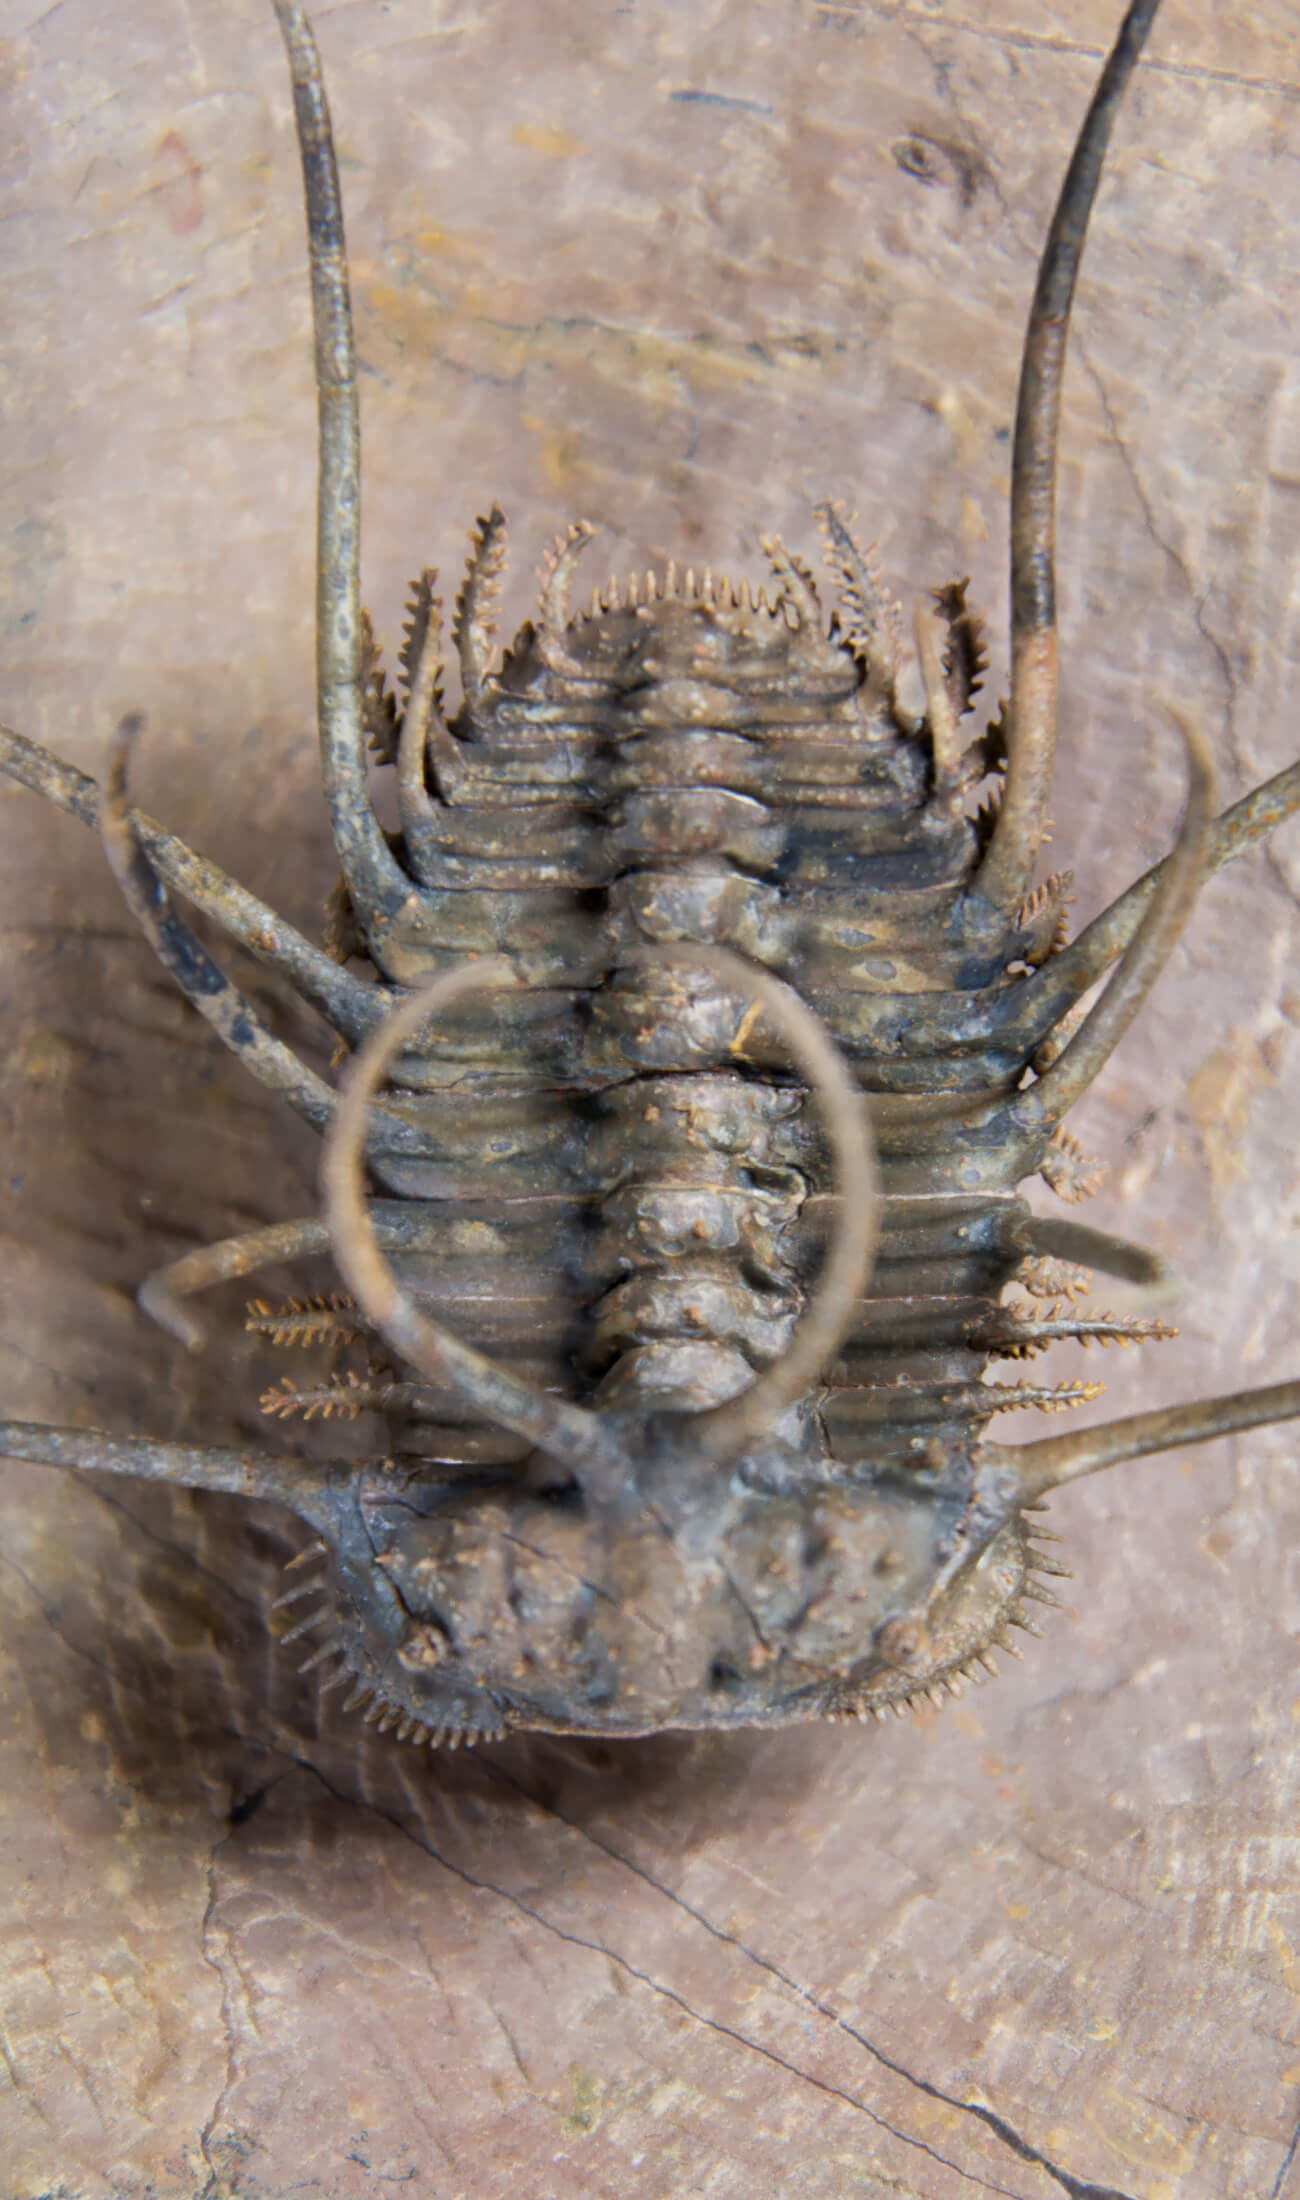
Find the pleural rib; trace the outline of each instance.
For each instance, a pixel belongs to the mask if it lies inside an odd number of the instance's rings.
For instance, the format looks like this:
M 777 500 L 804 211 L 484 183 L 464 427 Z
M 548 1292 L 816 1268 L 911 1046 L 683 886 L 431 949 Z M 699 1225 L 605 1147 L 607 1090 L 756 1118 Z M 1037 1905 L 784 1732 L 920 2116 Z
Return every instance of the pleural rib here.
M 350 1070 L 322 1157 L 322 1180 L 335 1264 L 362 1311 L 400 1355 L 423 1374 L 452 1388 L 492 1426 L 510 1428 L 578 1476 L 592 1497 L 616 1504 L 628 1494 L 634 1481 L 630 1461 L 600 1417 L 537 1388 L 458 1339 L 421 1312 L 384 1259 L 363 1194 L 361 1165 L 372 1098 L 394 1054 L 440 1011 L 471 992 L 517 983 L 512 967 L 504 957 L 487 957 L 456 966 L 410 997 L 369 1040 Z

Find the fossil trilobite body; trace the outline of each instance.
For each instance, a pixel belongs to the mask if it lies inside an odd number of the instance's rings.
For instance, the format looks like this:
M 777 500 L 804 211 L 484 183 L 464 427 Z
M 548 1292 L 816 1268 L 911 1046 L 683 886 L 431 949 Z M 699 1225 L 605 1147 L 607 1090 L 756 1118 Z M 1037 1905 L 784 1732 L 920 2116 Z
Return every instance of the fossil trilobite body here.
M 449 627 L 463 700 L 443 712 L 443 618 L 428 574 L 416 586 L 394 695 L 357 607 L 355 388 L 337 188 L 317 61 L 301 10 L 281 0 L 307 178 L 322 419 L 320 710 L 325 784 L 343 876 L 325 954 L 125 805 L 130 724 L 120 731 L 104 790 L 12 735 L 7 768 L 99 827 L 128 901 L 176 980 L 250 1068 L 329 1135 L 326 1213 L 193 1254 L 145 1284 L 143 1304 L 184 1334 L 194 1292 L 266 1265 L 332 1250 L 347 1290 L 251 1308 L 249 1322 L 287 1354 L 270 1419 L 376 1413 L 386 1426 L 382 1456 L 321 1463 L 8 1425 L 12 1453 L 280 1497 L 317 1531 L 285 1594 L 309 1662 L 401 1732 L 459 1741 L 529 1726 L 619 1734 L 870 1713 L 958 1683 L 1049 1592 L 1030 1521 L 1041 1492 L 1110 1461 L 1300 1411 L 1297 1384 L 1016 1447 L 988 1439 L 991 1415 L 1011 1404 L 1067 1405 L 1090 1386 L 1034 1387 L 1032 1356 L 1055 1338 L 1130 1339 L 1161 1327 L 1079 1308 L 1081 1266 L 1157 1284 L 1161 1263 L 1131 1245 L 1032 1215 L 1015 1188 L 1037 1172 L 1070 1200 L 1087 1190 L 1087 1167 L 1063 1122 L 1143 1004 L 1204 879 L 1300 802 L 1294 769 L 1214 820 L 1210 759 L 1189 729 L 1190 799 L 1171 857 L 1069 945 L 1063 877 L 1034 884 L 1053 745 L 1052 497 L 1061 356 L 1083 233 L 1114 110 L 1156 9 L 1132 6 L 1086 125 L 1046 251 L 1024 356 L 1012 521 L 1012 697 L 980 730 L 981 638 L 958 584 L 916 614 L 923 714 L 899 702 L 902 620 L 838 504 L 821 509 L 821 569 L 772 541 L 762 584 L 667 568 L 579 598 L 591 530 L 573 526 L 549 554 L 535 617 L 501 655 L 492 636 L 506 532 L 498 511 L 481 522 Z M 360 1058 L 339 1097 L 265 1028 L 187 930 L 168 889 L 186 896 L 288 979 Z M 365 745 L 395 774 L 402 830 L 391 842 L 369 806 Z M 1076 1007 L 1109 970 L 1108 988 L 1082 1021 Z

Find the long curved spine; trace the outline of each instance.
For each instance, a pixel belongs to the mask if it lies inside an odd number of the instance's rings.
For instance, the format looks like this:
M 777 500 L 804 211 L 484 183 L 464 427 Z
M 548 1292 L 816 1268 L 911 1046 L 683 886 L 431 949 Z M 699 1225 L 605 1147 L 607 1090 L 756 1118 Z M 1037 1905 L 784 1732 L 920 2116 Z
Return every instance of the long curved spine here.
M 1014 438 L 1011 502 L 1010 575 L 1012 667 L 1006 788 L 998 820 L 976 883 L 977 894 L 998 909 L 1015 908 L 1031 884 L 1046 818 L 1054 760 L 1057 707 L 1057 619 L 1055 589 L 1055 508 L 1060 407 L 1071 310 L 1092 208 L 1117 111 L 1158 9 L 1159 0 L 1131 0 L 1093 97 L 1061 190 L 1041 260 L 1023 349 Z
M 190 1350 L 201 1350 L 206 1337 L 203 1325 L 183 1302 L 222 1284 L 255 1274 L 261 1269 L 327 1253 L 331 1246 L 330 1227 L 324 1216 L 314 1215 L 271 1224 L 201 1246 L 151 1272 L 137 1290 L 137 1304 Z M 438 1204 L 372 1200 L 369 1211 L 377 1242 L 387 1251 L 435 1251 L 445 1230 L 445 1217 Z
M 1198 730 L 1180 720 L 1189 763 L 1189 794 L 1178 837 L 1140 924 L 1099 1001 L 1056 1060 L 1015 1104 L 1018 1118 L 1057 1126 L 1098 1076 L 1139 1013 L 1184 930 L 1206 876 L 1206 861 L 1213 833 L 1214 767 L 1208 745 Z
M 127 768 L 130 751 L 144 724 L 139 715 L 128 715 L 119 725 L 111 742 L 101 805 L 101 840 L 109 863 L 128 906 L 161 963 L 190 1002 L 262 1085 L 277 1093 L 315 1129 L 324 1129 L 334 1118 L 340 1101 L 332 1088 L 271 1031 L 249 1001 L 231 983 L 173 907 L 166 889 L 149 863 L 127 802 Z M 424 1145 L 416 1128 L 383 1109 L 375 1111 L 372 1145 L 419 1155 Z
M 381 926 L 410 899 L 411 885 L 390 851 L 367 794 L 362 698 L 363 666 L 360 576 L 361 493 L 359 401 L 342 205 L 330 116 L 319 55 L 304 9 L 296 0 L 273 0 L 289 60 L 306 201 L 319 425 L 316 670 L 318 723 L 324 788 L 341 866 L 364 930 Z
M 1040 970 L 994 1000 L 994 1024 L 1000 1014 L 1004 1028 L 1030 1021 L 1047 1031 L 1095 984 L 1126 950 L 1141 925 L 1173 857 L 1173 852 L 1132 884 L 1066 947 L 1049 958 Z M 1300 764 L 1289 765 L 1218 816 L 1209 835 L 1204 874 L 1206 880 L 1266 838 L 1278 826 L 1300 812 Z
M 79 1471 L 104 1472 L 238 1496 L 279 1501 L 310 1523 L 337 1529 L 340 1499 L 346 1504 L 358 1481 L 355 1460 L 325 1462 L 269 1453 L 260 1448 L 188 1445 L 182 1442 L 120 1437 L 95 1428 L 65 1428 L 12 1420 L 0 1423 L 0 1457 Z
M 131 809 L 131 823 L 151 867 L 162 880 L 267 968 L 275 971 L 342 1036 L 355 1043 L 382 1018 L 392 998 L 384 988 L 368 984 L 348 972 L 264 902 L 145 813 Z M 0 770 L 98 834 L 101 826 L 101 795 L 97 782 L 87 774 L 9 728 L 0 725 Z
M 1300 1417 L 1300 1382 L 1290 1382 L 1154 1410 L 1105 1423 L 1068 1435 L 1015 1446 L 980 1445 L 981 1470 L 1005 1478 L 1007 1508 L 1029 1506 L 1054 1489 L 1115 1464 L 1196 1443 L 1207 1442 L 1243 1430 Z

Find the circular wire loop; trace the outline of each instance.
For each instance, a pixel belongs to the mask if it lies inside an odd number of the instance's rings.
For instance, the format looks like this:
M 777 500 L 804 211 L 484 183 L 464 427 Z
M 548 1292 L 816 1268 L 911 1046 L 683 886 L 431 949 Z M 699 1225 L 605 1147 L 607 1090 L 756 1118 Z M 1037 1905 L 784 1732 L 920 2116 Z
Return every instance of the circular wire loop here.
M 381 1252 L 364 1196 L 363 1161 L 367 1113 L 395 1056 L 432 1017 L 471 993 L 520 983 L 506 957 L 490 957 L 459 965 L 412 995 L 371 1034 L 344 1081 L 323 1152 L 322 1181 L 334 1261 L 362 1311 L 418 1371 L 453 1388 L 491 1424 L 510 1428 L 580 1476 L 594 1495 L 617 1500 L 634 1480 L 635 1466 L 615 1434 L 613 1417 L 566 1403 L 520 1379 L 434 1322 L 415 1305 Z M 695 967 L 750 998 L 743 1024 L 748 1030 L 757 1004 L 783 1039 L 817 1104 L 837 1168 L 838 1201 L 832 1240 L 815 1293 L 796 1324 L 787 1350 L 738 1397 L 679 1418 L 689 1427 L 691 1450 L 718 1463 L 733 1459 L 809 1388 L 853 1324 L 878 1240 L 880 1198 L 864 1100 L 828 1030 L 791 988 L 757 965 L 723 948 L 669 943 L 625 957 L 623 968 Z

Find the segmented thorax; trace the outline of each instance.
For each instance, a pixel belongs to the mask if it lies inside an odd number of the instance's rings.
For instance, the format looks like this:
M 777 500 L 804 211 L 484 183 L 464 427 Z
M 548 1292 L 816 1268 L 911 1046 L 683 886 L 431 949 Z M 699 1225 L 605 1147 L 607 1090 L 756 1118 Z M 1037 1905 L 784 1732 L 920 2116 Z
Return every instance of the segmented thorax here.
M 981 837 L 969 797 L 997 759 L 999 735 L 962 734 L 984 661 L 961 587 L 941 591 L 918 623 L 926 714 L 914 719 L 898 701 L 899 620 L 836 510 L 821 515 L 840 600 L 828 617 L 809 570 L 776 543 L 764 591 L 673 571 L 612 587 L 575 615 L 567 591 L 589 530 L 573 529 L 548 561 L 537 618 L 493 667 L 489 618 L 505 540 L 499 514 L 483 523 L 453 624 L 465 698 L 453 722 L 442 716 L 438 613 L 430 575 L 415 591 L 400 709 L 370 657 L 367 710 L 376 752 L 396 765 L 410 900 L 395 916 L 361 921 L 369 954 L 385 977 L 409 983 L 469 954 L 506 953 L 526 987 L 458 1006 L 396 1076 L 429 1158 L 382 1163 L 387 1188 L 439 1201 L 436 1249 L 395 1257 L 404 1282 L 440 1321 L 536 1382 L 615 1417 L 639 1459 L 634 1500 L 598 1506 L 555 1465 L 521 1477 L 519 1440 L 470 1424 L 452 1396 L 409 1384 L 393 1445 L 423 1462 L 418 1522 L 409 1493 L 372 1525 L 407 1625 L 405 1688 L 461 1704 L 450 1725 L 490 1699 L 511 1719 L 626 1731 L 804 1715 L 901 1694 L 983 1649 L 1023 1585 L 1027 1549 L 1018 1526 L 978 1548 L 966 1539 L 970 1441 L 998 1401 L 982 1384 L 1002 1286 L 1020 1259 L 1005 1231 L 1014 1182 L 1043 1160 L 1005 1114 L 1027 1056 L 971 1037 L 973 999 L 1006 991 L 1011 965 L 1042 959 L 1059 912 L 1047 904 L 1008 927 L 969 898 Z M 654 950 L 728 948 L 791 985 L 822 1019 L 880 1114 L 885 1228 L 874 1282 L 838 1364 L 738 1458 L 719 1466 L 692 1442 L 692 1417 L 743 1391 L 783 1351 L 815 1280 L 838 1198 L 815 1108 L 760 1004 L 734 980 Z

